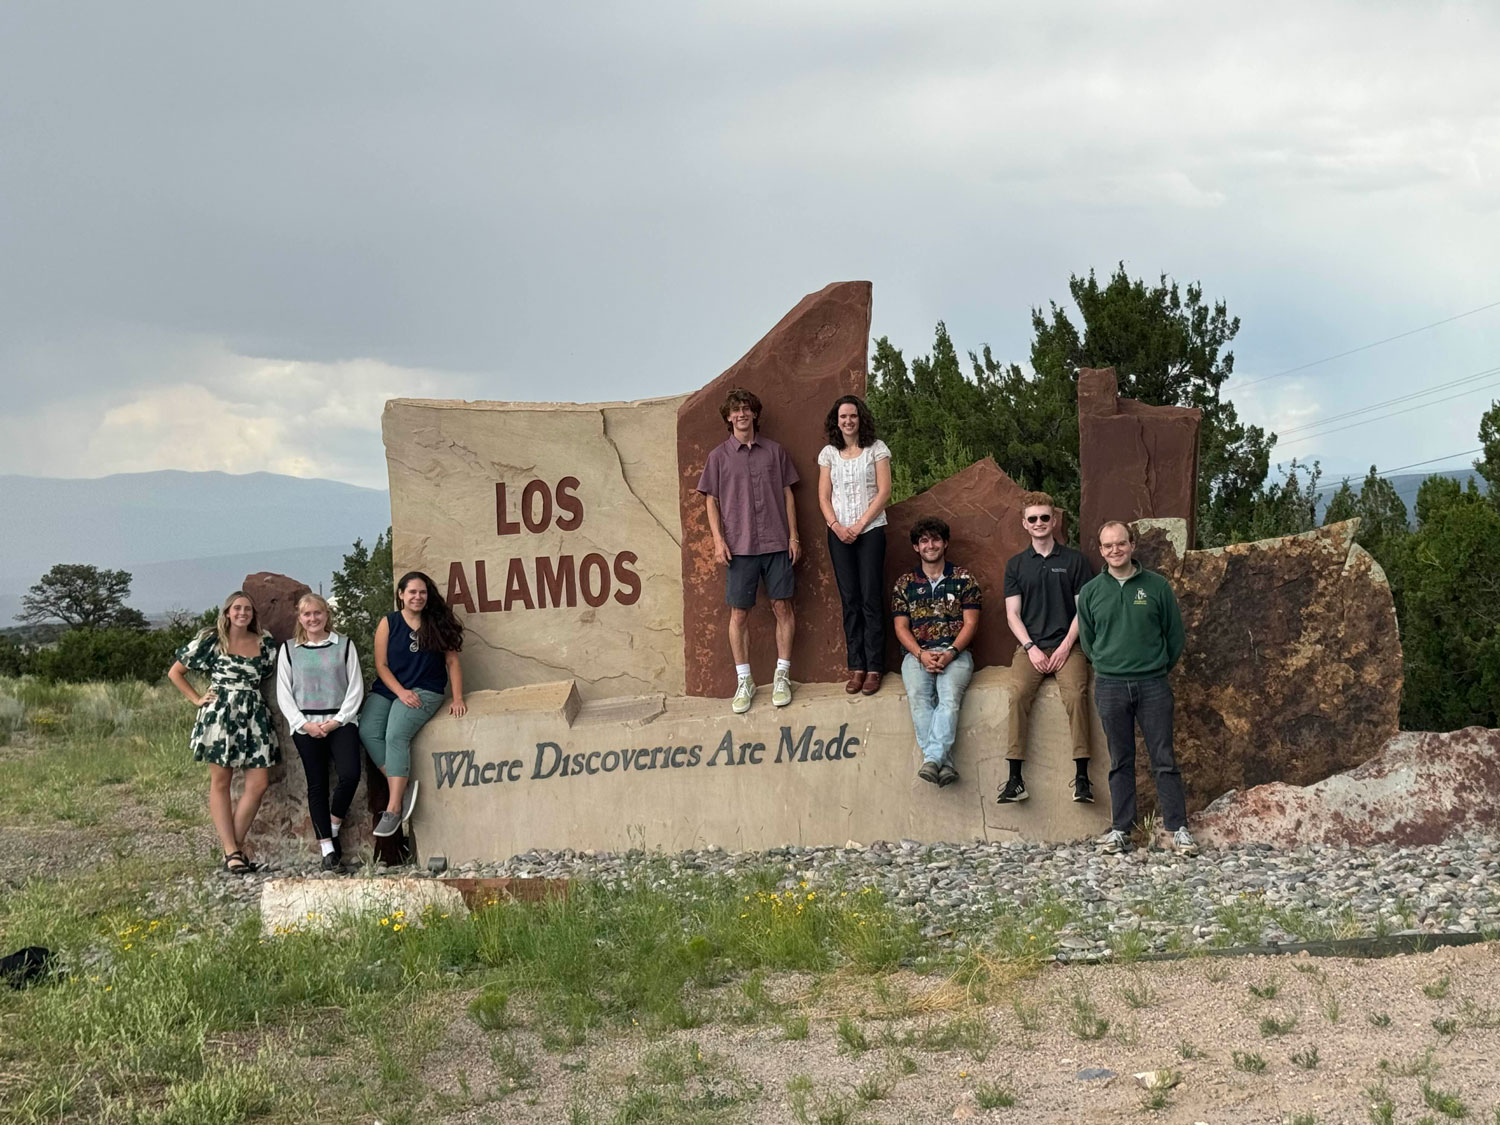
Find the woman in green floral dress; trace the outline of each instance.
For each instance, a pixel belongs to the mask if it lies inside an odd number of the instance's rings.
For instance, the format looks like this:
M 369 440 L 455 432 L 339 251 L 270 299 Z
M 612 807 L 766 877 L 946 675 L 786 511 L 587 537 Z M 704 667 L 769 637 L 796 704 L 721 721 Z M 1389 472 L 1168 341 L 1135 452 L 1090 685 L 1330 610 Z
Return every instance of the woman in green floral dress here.
M 167 676 L 199 710 L 190 738 L 195 760 L 208 762 L 210 773 L 209 809 L 225 854 L 224 869 L 242 875 L 257 869 L 245 855 L 245 842 L 269 781 L 268 769 L 281 761 L 280 749 L 260 685 L 274 671 L 275 649 L 269 636 L 261 632 L 253 601 L 240 590 L 226 598 L 215 629 L 206 629 L 181 649 Z M 208 675 L 210 689 L 200 697 L 185 677 L 187 669 Z M 231 801 L 231 782 L 235 768 L 244 772 L 244 790 L 237 805 Z

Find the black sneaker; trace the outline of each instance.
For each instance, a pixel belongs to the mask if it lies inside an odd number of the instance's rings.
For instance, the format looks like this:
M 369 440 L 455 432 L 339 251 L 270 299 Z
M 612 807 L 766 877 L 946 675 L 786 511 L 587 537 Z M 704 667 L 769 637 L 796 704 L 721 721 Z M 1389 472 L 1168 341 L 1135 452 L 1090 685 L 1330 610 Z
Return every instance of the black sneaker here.
M 342 867 L 341 860 L 337 853 L 329 853 L 322 856 L 322 871 L 341 871 Z
M 919 779 L 932 784 L 940 784 L 940 768 L 938 764 L 934 762 L 928 761 L 920 768 L 917 775 Z
M 939 768 L 937 784 L 941 787 L 946 787 L 956 783 L 960 780 L 960 776 L 957 770 L 950 764 L 945 764 Z
M 1030 798 L 1023 781 L 1017 777 L 1011 777 L 1000 792 L 997 798 L 997 803 L 1013 803 L 1025 801 Z
M 1087 776 L 1077 776 L 1074 782 L 1073 802 L 1078 803 L 1093 803 L 1094 799 L 1091 784 Z

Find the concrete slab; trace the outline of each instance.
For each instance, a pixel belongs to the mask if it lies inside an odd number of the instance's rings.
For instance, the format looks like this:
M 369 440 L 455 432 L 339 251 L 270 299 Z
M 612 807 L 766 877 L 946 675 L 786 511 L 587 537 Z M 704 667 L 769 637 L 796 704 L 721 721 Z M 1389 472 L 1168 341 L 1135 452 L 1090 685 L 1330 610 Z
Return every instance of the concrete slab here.
M 352 878 L 335 879 L 307 878 L 272 879 L 262 886 L 260 909 L 263 934 L 274 937 L 290 932 L 325 932 L 339 927 L 353 918 L 394 915 L 403 911 L 402 925 L 421 925 L 423 912 L 430 906 L 441 913 L 469 912 L 460 890 L 439 880 L 412 878 Z

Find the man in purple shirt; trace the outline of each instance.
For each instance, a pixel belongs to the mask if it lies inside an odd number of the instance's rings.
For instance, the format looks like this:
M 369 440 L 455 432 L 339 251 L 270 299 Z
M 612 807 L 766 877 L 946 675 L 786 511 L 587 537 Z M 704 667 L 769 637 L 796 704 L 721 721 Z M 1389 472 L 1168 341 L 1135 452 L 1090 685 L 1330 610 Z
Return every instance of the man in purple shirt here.
M 801 555 L 792 487 L 800 478 L 787 452 L 777 443 L 759 435 L 758 421 L 763 405 L 754 393 L 737 387 L 730 390 L 720 411 L 730 432 L 729 438 L 711 451 L 696 490 L 706 497 L 707 517 L 717 560 L 727 567 L 726 600 L 730 608 L 729 638 L 738 681 L 731 708 L 737 715 L 749 710 L 756 690 L 749 663 L 748 610 L 754 605 L 759 584 L 764 579 L 776 621 L 777 664 L 773 684 L 772 702 L 777 708 L 791 703 L 790 660 L 795 629 L 793 566 Z

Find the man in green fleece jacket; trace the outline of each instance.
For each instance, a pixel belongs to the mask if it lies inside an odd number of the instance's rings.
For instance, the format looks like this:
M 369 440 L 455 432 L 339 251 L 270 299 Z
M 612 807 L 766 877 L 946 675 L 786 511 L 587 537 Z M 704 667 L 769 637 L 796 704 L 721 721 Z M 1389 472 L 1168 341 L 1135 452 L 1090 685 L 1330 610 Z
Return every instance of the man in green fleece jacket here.
M 1139 724 L 1156 784 L 1159 811 L 1179 853 L 1194 856 L 1198 849 L 1186 827 L 1184 790 L 1173 751 L 1173 696 L 1167 676 L 1184 649 L 1184 629 L 1176 600 L 1167 579 L 1134 563 L 1135 530 L 1116 520 L 1101 526 L 1098 544 L 1107 567 L 1084 586 L 1077 598 L 1078 639 L 1095 672 L 1095 702 L 1109 750 L 1112 826 L 1101 842 L 1104 853 L 1127 852 L 1136 818 L 1135 727 Z

